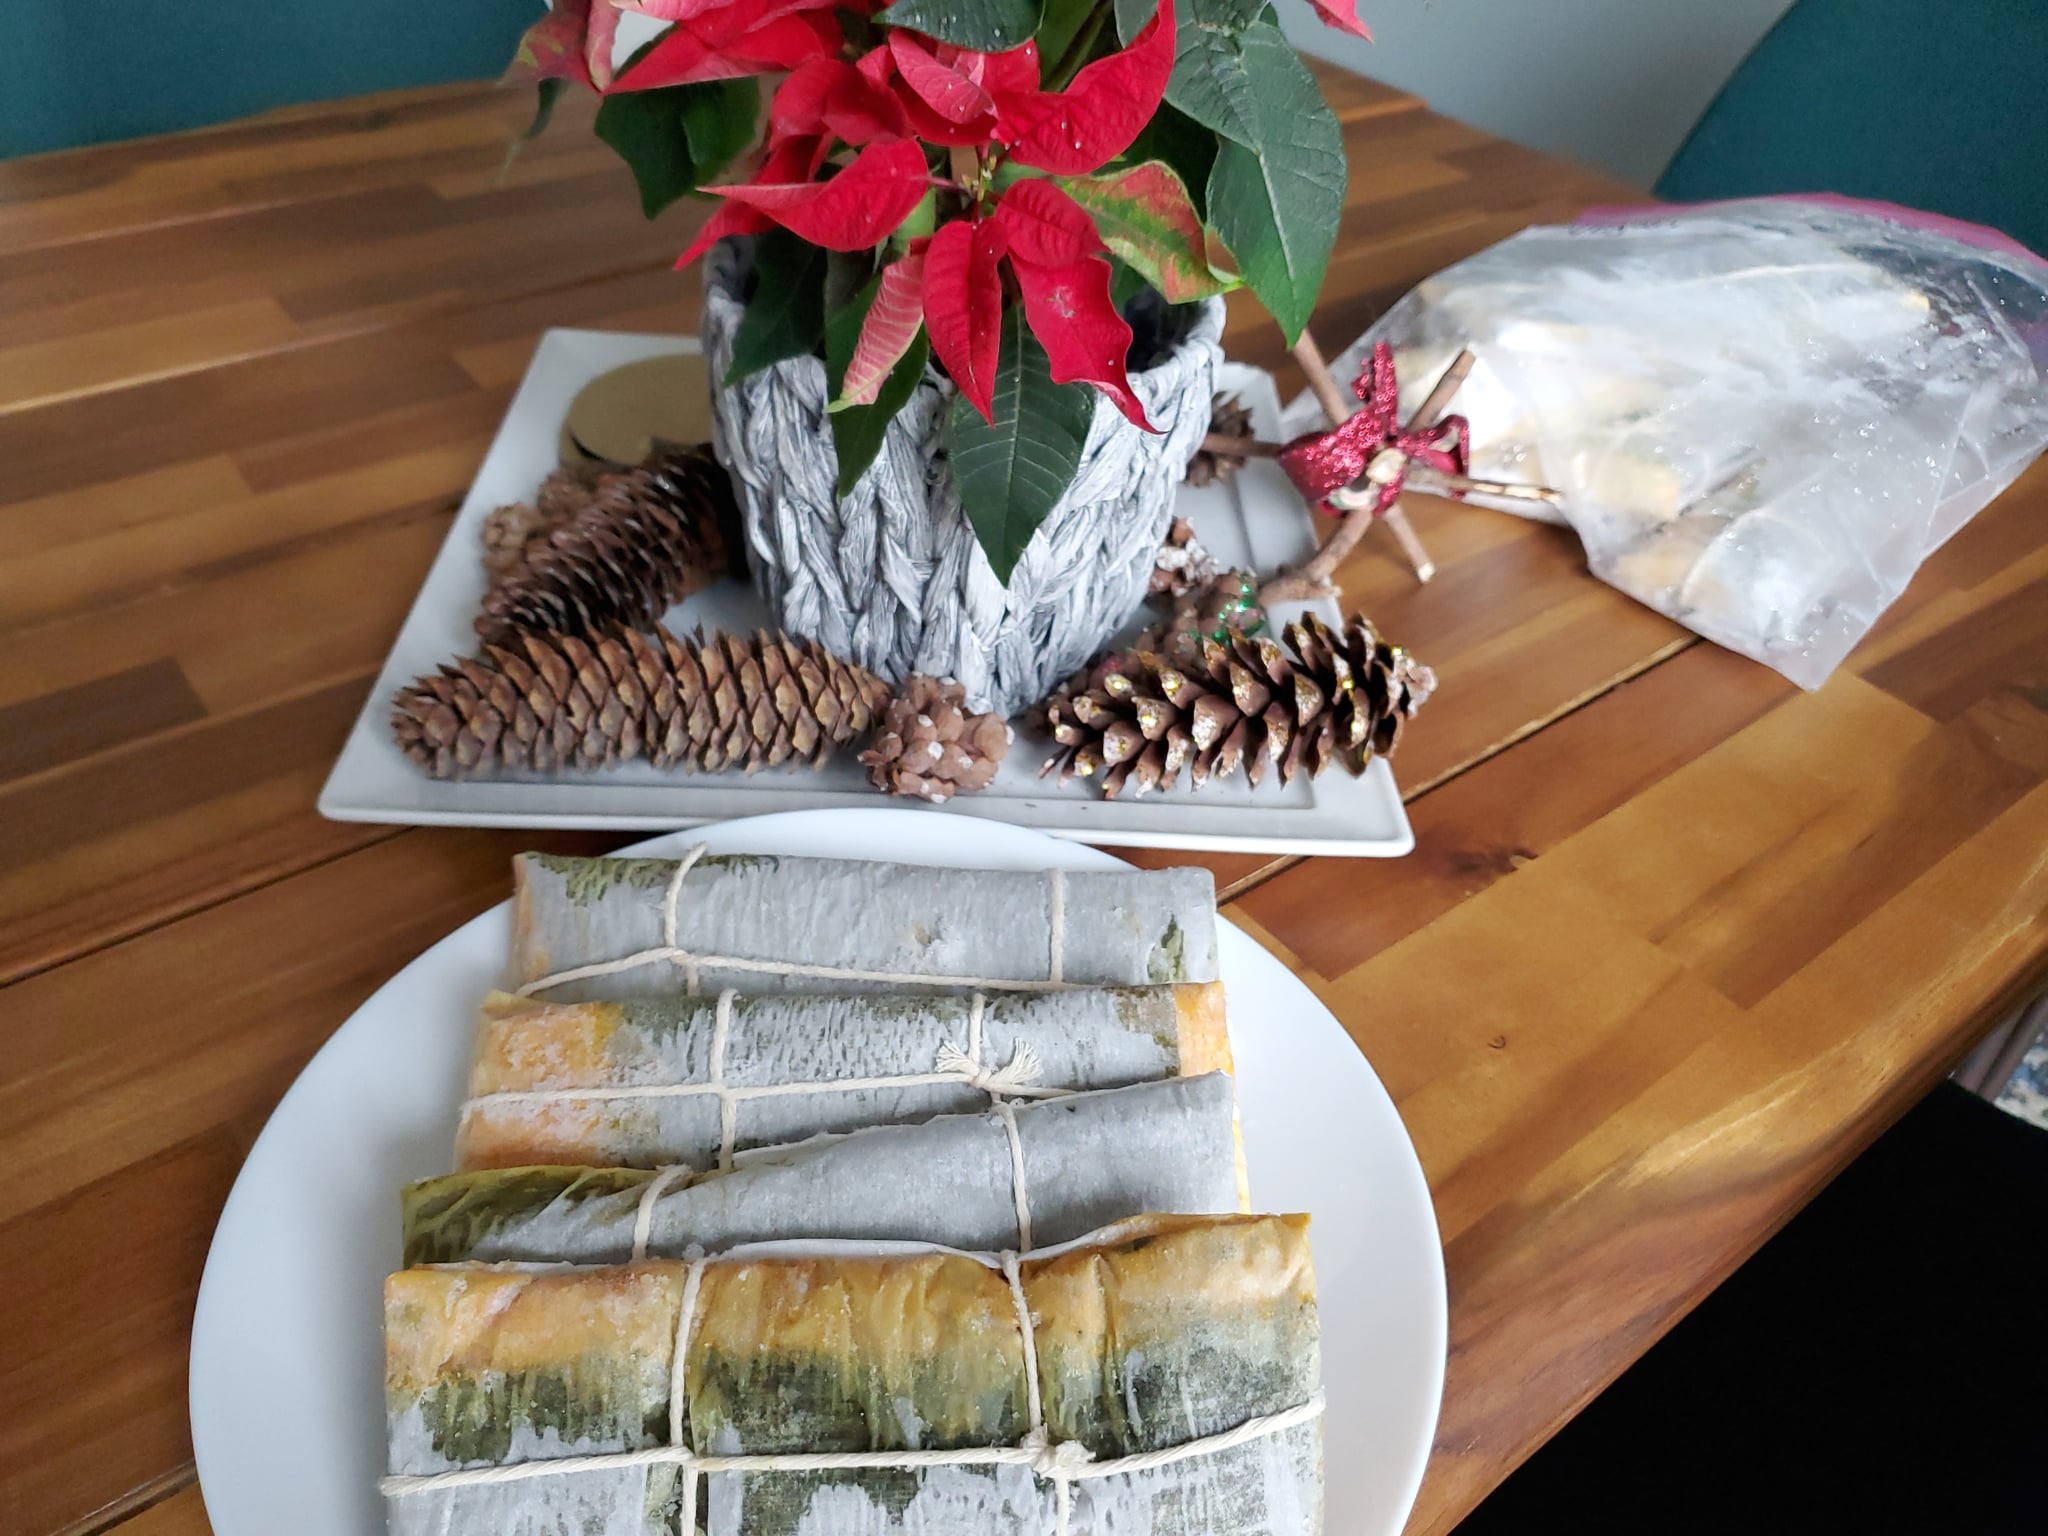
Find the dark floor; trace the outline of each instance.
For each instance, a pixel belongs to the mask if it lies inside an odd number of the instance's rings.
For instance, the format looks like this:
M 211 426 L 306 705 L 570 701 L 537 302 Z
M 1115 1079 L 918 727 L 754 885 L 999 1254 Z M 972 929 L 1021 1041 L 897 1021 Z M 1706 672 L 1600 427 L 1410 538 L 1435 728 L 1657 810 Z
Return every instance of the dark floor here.
M 1947 1083 L 1916 1107 L 1765 1248 L 1536 1455 L 1458 1528 L 1459 1536 L 1739 1533 L 1938 1533 L 1942 1536 L 2048 1534 L 2048 1134 Z

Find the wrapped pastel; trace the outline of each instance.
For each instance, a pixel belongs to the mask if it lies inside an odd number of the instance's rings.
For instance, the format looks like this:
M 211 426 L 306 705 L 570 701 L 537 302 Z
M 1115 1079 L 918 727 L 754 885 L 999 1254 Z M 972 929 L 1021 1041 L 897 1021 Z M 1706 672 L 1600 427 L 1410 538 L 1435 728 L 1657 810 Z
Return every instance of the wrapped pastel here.
M 682 861 L 640 858 L 587 859 L 528 853 L 515 858 L 515 969 L 521 991 L 564 1002 L 738 990 L 809 993 L 866 990 L 1050 990 L 1068 986 L 1126 986 L 1211 981 L 1218 977 L 1213 879 L 1205 869 L 1028 872 L 960 869 L 787 856 L 704 854 L 699 847 Z
M 696 1174 L 593 1167 L 528 1167 L 457 1173 L 414 1182 L 401 1195 L 407 1264 L 478 1260 L 556 1260 L 602 1264 L 780 1238 L 814 1237 L 929 1241 L 966 1249 L 1022 1249 L 1065 1242 L 1124 1217 L 1152 1210 L 1226 1214 L 1242 1207 L 1232 1081 L 1215 1073 L 1019 1104 L 1003 1112 L 938 1117 L 919 1124 L 883 1126 L 740 1154 L 730 1171 Z
M 766 1244 L 696 1261 L 652 1260 L 611 1268 L 456 1265 L 393 1274 L 385 1290 L 389 1535 L 784 1536 L 1055 1536 L 1315 1536 L 1322 1523 L 1319 1336 L 1305 1216 L 1145 1216 L 1017 1261 L 916 1245 Z
M 554 1164 L 641 1168 L 722 1166 L 734 1152 L 873 1125 L 905 1123 L 985 1108 L 993 1091 L 1032 1098 L 1228 1070 L 1232 1064 L 1220 982 L 1154 988 L 1082 989 L 1036 993 L 677 997 L 557 1004 L 492 993 L 481 1010 L 467 1098 L 458 1124 L 455 1165 L 460 1170 Z

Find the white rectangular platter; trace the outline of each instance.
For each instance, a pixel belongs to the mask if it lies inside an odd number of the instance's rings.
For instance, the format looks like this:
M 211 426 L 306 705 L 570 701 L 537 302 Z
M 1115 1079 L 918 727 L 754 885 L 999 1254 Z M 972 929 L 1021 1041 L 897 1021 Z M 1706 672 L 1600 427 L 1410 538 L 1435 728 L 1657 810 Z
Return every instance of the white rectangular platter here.
M 471 623 L 484 591 L 479 528 L 494 507 L 529 498 L 556 462 L 560 425 L 579 388 L 600 373 L 650 356 L 698 350 L 691 338 L 558 329 L 547 332 L 319 799 L 319 810 L 330 819 L 400 824 L 662 829 L 778 811 L 881 803 L 852 759 L 807 769 L 711 776 L 657 770 L 637 763 L 598 773 L 453 782 L 429 780 L 400 753 L 387 729 L 388 702 L 399 687 L 476 646 Z M 1164 848 L 1385 857 L 1406 854 L 1414 840 L 1390 767 L 1379 759 L 1357 780 L 1340 771 L 1254 791 L 1240 782 L 1106 802 L 1082 780 L 1063 787 L 1036 772 L 1051 748 L 1020 726 L 1009 757 L 989 790 L 929 808 L 930 814 L 987 817 L 1090 843 Z M 1222 564 L 1267 572 L 1304 558 L 1314 547 L 1312 516 L 1275 464 L 1254 459 L 1229 484 L 1181 490 L 1179 508 Z M 724 580 L 669 612 L 666 623 L 681 632 L 698 625 L 747 632 L 771 623 L 752 588 Z M 1218 384 L 1250 405 L 1261 437 L 1279 436 L 1278 402 L 1272 378 L 1261 371 L 1226 363 Z M 1132 615 L 1132 632 L 1157 619 L 1149 606 Z M 1339 620 L 1335 603 L 1313 605 L 1332 624 Z M 1282 605 L 1273 616 L 1282 623 L 1303 605 Z

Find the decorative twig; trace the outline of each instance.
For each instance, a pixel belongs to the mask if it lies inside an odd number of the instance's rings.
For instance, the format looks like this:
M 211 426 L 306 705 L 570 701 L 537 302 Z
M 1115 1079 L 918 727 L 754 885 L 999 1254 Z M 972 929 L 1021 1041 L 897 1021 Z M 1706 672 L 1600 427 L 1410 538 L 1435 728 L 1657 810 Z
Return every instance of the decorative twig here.
M 1553 505 L 1562 505 L 1562 493 L 1550 487 L 1497 481 L 1441 472 L 1421 466 L 1410 466 L 1406 480 L 1418 489 L 1463 495 L 1481 494 L 1502 499 L 1538 501 Z M 1231 453 L 1241 457 L 1277 459 L 1285 445 L 1267 440 L 1210 433 L 1200 446 L 1206 451 Z M 1418 419 L 1426 414 L 1418 411 Z

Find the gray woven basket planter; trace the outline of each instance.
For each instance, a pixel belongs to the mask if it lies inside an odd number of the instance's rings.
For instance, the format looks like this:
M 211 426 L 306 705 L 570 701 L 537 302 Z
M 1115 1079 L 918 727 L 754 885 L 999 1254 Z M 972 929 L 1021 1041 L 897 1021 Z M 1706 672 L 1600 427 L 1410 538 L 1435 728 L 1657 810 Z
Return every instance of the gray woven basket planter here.
M 1210 300 L 1165 360 L 1130 379 L 1159 434 L 1143 433 L 1099 397 L 1077 478 L 1026 548 L 1006 588 L 997 581 L 966 520 L 941 452 L 941 427 L 953 386 L 933 371 L 890 426 L 881 453 L 843 501 L 835 496 L 837 462 L 828 421 L 825 366 L 813 356 L 787 360 L 713 392 L 715 449 L 735 478 L 756 585 L 783 627 L 895 681 L 912 671 L 960 680 L 973 707 L 1015 713 L 1041 698 L 1103 646 L 1141 601 L 1187 465 L 1207 431 L 1225 307 Z M 707 258 L 703 338 L 713 380 L 725 377 L 740 316 L 745 254 L 729 242 Z

